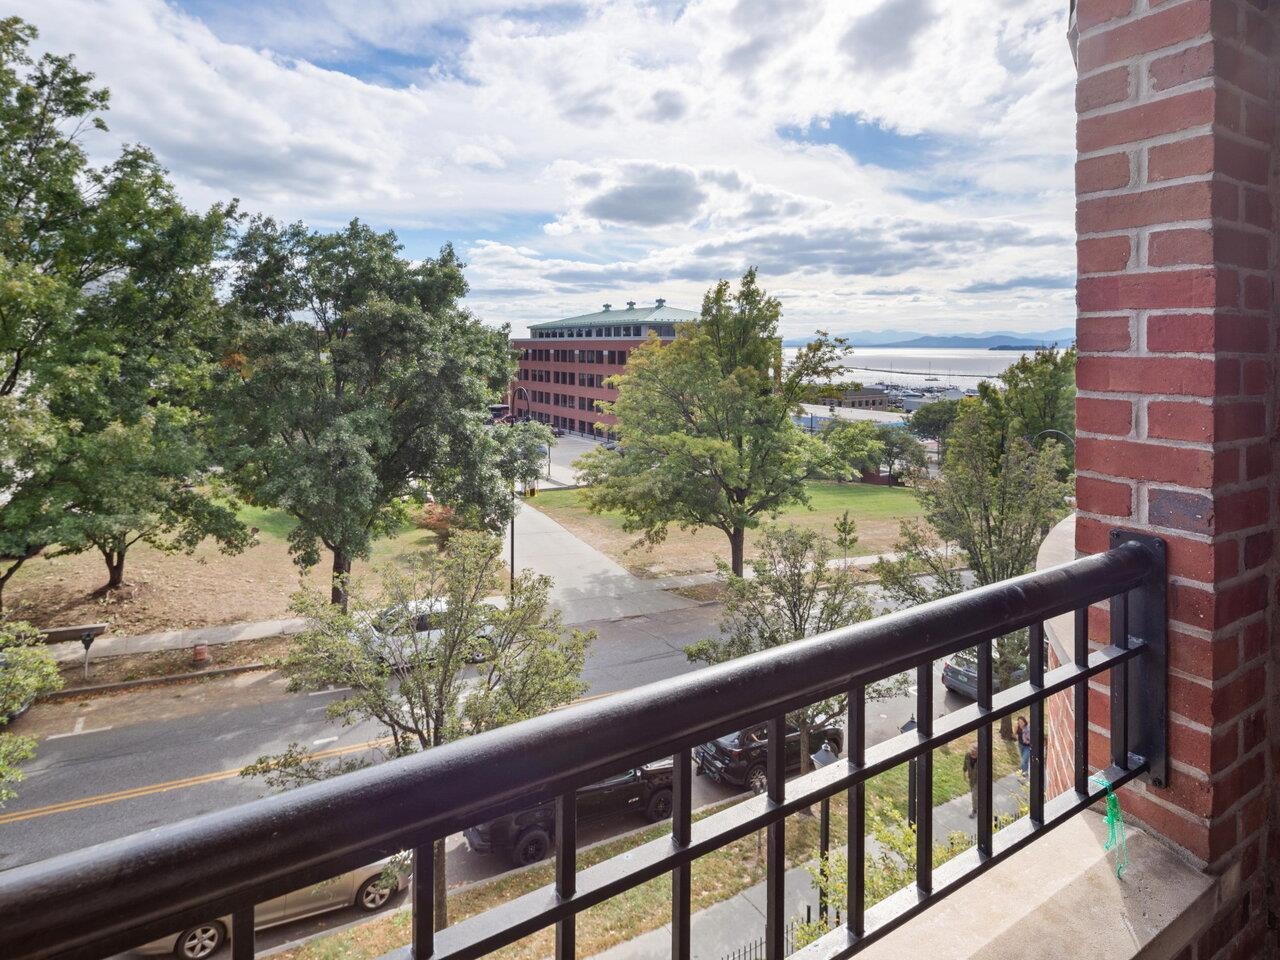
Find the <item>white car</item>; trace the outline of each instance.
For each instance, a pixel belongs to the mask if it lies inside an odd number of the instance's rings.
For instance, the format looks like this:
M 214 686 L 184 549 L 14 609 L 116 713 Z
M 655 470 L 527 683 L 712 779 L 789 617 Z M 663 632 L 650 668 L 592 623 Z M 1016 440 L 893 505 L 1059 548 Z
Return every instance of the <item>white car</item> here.
M 380 657 L 398 671 L 406 669 L 405 662 L 410 654 L 406 649 L 404 630 L 411 627 L 416 637 L 426 641 L 438 640 L 442 632 L 441 622 L 448 609 L 448 600 L 443 597 L 408 602 L 405 607 L 391 607 L 368 616 L 367 623 L 372 632 L 375 649 Z M 472 648 L 465 652 L 464 659 L 472 665 L 491 660 L 492 654 L 486 641 L 490 628 L 486 626 L 479 631 Z M 504 598 L 485 598 L 481 603 L 500 609 L 505 603 Z
M 398 890 L 406 885 L 408 875 L 393 871 L 388 875 L 389 858 L 257 905 L 255 909 L 255 930 L 260 930 L 350 906 L 373 912 L 384 906 Z M 137 955 L 173 955 L 181 960 L 203 960 L 218 951 L 229 938 L 231 918 L 227 916 L 194 925 L 179 933 L 156 939 L 134 950 Z

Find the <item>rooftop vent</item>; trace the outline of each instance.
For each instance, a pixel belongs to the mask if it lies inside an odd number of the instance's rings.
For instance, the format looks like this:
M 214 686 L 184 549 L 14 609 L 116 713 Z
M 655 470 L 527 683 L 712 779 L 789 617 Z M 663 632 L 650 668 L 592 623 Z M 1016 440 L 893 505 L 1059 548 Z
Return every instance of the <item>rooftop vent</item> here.
M 609 303 L 605 303 L 603 306 L 603 310 L 606 312 L 610 311 L 613 306 Z
M 660 308 L 664 307 L 666 302 L 664 298 L 656 298 L 656 307 Z
M 634 310 L 636 305 L 636 301 L 627 301 L 627 310 Z

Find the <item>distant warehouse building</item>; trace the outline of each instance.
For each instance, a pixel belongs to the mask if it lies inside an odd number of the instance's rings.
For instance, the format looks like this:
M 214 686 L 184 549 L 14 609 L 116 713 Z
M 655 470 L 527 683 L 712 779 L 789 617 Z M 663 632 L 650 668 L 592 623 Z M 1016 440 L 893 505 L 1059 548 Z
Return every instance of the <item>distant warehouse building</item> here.
M 859 387 L 844 391 L 841 395 L 830 400 L 831 405 L 843 408 L 883 410 L 889 410 L 889 398 L 887 393 L 884 389 L 873 387 Z
M 614 310 L 611 304 L 604 304 L 602 311 L 530 325 L 530 337 L 511 341 L 518 356 L 517 379 L 511 391 L 510 412 L 517 417 L 527 415 L 548 425 L 587 436 L 609 437 L 614 418 L 599 412 L 597 402 L 615 400 L 618 392 L 603 385 L 607 378 L 623 372 L 629 353 L 652 335 L 667 343 L 675 338 L 677 324 L 698 318 L 695 312 L 667 306 L 664 299 L 657 299 L 653 307 L 639 307 L 629 300 L 625 309 Z

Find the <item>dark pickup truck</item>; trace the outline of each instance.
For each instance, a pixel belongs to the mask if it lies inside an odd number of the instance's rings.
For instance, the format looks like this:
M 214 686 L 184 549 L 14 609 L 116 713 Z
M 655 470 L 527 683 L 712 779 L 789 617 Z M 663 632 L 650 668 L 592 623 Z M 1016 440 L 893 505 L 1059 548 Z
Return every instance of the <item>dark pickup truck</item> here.
M 578 820 L 588 820 L 627 810 L 639 812 L 654 823 L 672 816 L 672 766 L 669 760 L 631 769 L 580 789 L 577 793 Z M 466 829 L 464 835 L 471 849 L 483 853 L 492 851 L 504 854 L 517 867 L 543 860 L 551 850 L 555 829 L 555 802 L 549 802 Z
M 694 748 L 694 758 L 698 773 L 707 775 L 714 781 L 749 788 L 757 792 L 763 792 L 766 778 L 766 727 L 760 726 L 730 734 Z M 843 730 L 834 723 L 810 732 L 809 751 L 814 753 L 827 741 L 833 742 L 837 755 L 843 750 Z M 786 727 L 785 756 L 787 773 L 798 770 L 800 765 L 800 731 L 789 722 Z

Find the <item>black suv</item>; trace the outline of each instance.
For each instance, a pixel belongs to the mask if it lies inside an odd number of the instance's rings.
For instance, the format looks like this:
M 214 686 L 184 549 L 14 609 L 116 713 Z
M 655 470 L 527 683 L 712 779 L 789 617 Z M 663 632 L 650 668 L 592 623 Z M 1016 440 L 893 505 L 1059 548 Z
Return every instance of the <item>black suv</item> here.
M 577 793 L 578 819 L 587 820 L 626 810 L 639 811 L 653 823 L 672 816 L 672 766 L 669 760 L 635 768 L 580 789 Z M 555 803 L 551 801 L 465 830 L 464 835 L 471 849 L 481 853 L 496 851 L 504 853 L 514 865 L 521 866 L 539 861 L 549 854 L 554 837 Z
M 762 725 L 733 733 L 697 747 L 694 754 L 698 774 L 705 774 L 718 783 L 727 783 L 763 792 L 766 778 L 767 728 Z M 837 755 L 843 749 L 843 731 L 838 725 L 830 724 L 811 731 L 809 744 L 811 752 L 816 752 L 827 741 L 833 742 Z M 787 772 L 798 770 L 800 766 L 800 734 L 798 729 L 789 722 L 786 726 L 785 755 Z

